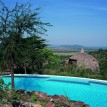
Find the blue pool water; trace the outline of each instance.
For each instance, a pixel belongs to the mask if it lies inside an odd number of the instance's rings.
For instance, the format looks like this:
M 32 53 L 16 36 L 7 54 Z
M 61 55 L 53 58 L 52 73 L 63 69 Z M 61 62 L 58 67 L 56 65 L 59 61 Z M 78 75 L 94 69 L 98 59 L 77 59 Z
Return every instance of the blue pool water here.
M 85 102 L 85 103 L 90 105 L 90 107 L 107 107 L 107 82 L 105 81 L 100 81 L 88 79 L 77 78 L 73 77 L 66 77 L 48 76 L 42 76 L 38 75 L 32 76 L 33 75 L 23 76 L 25 75 L 17 76 L 19 75 L 15 76 L 15 88 L 18 89 L 33 90 L 38 91 L 45 92 L 50 95 L 63 95 L 71 99 L 72 100 L 81 101 Z M 2 77 L 5 82 L 5 83 L 9 83 L 11 81 L 10 76 Z

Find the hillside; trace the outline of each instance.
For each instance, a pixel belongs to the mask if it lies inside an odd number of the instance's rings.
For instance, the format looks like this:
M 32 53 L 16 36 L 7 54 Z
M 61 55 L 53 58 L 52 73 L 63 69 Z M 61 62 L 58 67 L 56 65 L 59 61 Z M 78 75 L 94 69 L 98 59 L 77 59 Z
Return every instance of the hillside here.
M 83 48 L 87 51 L 92 51 L 100 49 L 107 49 L 107 47 L 88 47 L 80 45 L 49 45 L 48 48 L 52 49 L 54 51 L 80 51 L 81 49 L 82 48 Z

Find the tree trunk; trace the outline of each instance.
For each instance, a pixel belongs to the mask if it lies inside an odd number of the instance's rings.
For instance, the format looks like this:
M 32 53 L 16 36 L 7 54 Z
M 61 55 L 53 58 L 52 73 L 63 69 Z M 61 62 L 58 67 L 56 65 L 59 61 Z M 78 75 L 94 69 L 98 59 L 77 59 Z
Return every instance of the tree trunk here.
M 14 73 L 13 64 L 11 67 L 11 89 L 14 90 Z
M 13 62 L 12 51 L 10 53 L 10 63 L 11 75 L 11 89 L 14 90 L 14 66 Z M 13 45 L 12 48 L 13 50 Z
M 27 69 L 25 65 L 24 68 L 25 74 L 27 74 Z

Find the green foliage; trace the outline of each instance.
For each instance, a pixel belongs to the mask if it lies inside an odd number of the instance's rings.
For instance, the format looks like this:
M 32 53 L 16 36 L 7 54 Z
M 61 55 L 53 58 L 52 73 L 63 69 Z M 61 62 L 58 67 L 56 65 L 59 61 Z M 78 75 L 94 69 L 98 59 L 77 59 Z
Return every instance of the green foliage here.
M 40 52 L 42 51 L 40 50 L 46 47 L 45 40 L 40 37 L 41 35 L 45 35 L 46 30 L 47 31 L 45 27 L 47 26 L 51 26 L 50 23 L 48 23 L 42 22 L 40 16 L 39 16 L 41 8 L 32 9 L 32 5 L 28 3 L 24 4 L 20 4 L 16 3 L 16 5 L 12 8 L 7 7 L 1 0 L 0 2 L 0 42 L 0 68 L 3 72 L 4 69 L 5 71 L 7 70 L 11 71 L 12 75 L 12 78 L 15 76 L 13 75 L 14 69 L 22 68 L 26 71 L 24 72 L 27 73 L 27 68 L 28 68 L 34 71 L 38 71 L 38 73 L 42 73 L 43 64 L 44 60 Z M 12 82 L 12 86 L 13 84 L 14 82 Z M 14 79 L 12 80 L 14 81 Z
M 70 57 L 68 56 L 61 56 L 60 54 L 59 58 L 60 62 L 59 60 L 58 65 L 57 63 L 51 64 L 49 63 L 46 67 L 44 72 L 45 74 L 56 75 L 72 76 L 80 77 L 93 78 L 99 79 L 103 79 L 107 80 L 107 50 L 101 50 L 101 49 L 97 51 L 92 51 L 88 53 L 95 57 L 98 61 L 100 66 L 100 69 L 99 69 L 95 71 L 90 70 L 90 69 L 79 68 L 75 65 L 77 64 L 66 66 L 64 66 L 64 64 L 67 59 L 68 58 Z
M 107 50 L 105 50 L 99 49 L 98 51 L 90 52 L 90 54 L 94 56 L 94 58 L 95 56 L 98 61 L 100 66 L 100 71 L 101 79 L 103 79 L 107 80 Z
M 81 77 L 92 78 L 99 78 L 100 80 L 101 76 L 100 77 L 99 73 L 91 71 L 93 70 L 82 68 L 78 68 L 75 66 L 67 66 L 61 65 L 59 66 L 54 67 L 56 66 L 53 67 L 55 68 L 50 67 L 49 69 L 49 66 L 46 70 L 45 68 L 45 74 L 56 75 L 69 76 Z
M 42 57 L 43 57 L 44 63 L 47 59 L 48 63 L 58 63 L 59 61 L 58 56 L 56 55 L 54 55 L 53 51 L 49 49 L 45 48 L 41 50 L 40 51 L 41 58 Z
M 53 54 L 54 53 L 50 50 L 46 48 L 42 48 L 44 49 L 39 49 L 41 50 L 37 51 L 37 53 L 33 58 L 33 63 L 37 64 L 33 67 L 34 74 L 36 70 L 36 73 L 40 73 L 38 74 L 44 73 L 44 69 L 48 67 L 49 66 L 53 66 L 54 68 L 54 65 L 58 64 L 60 60 L 58 56 Z
M 8 102 L 12 103 L 14 101 L 21 101 L 21 95 L 14 90 L 10 90 L 10 94 L 9 97 Z
M 37 101 L 35 94 L 34 93 L 31 95 L 31 99 L 30 97 L 29 102 L 34 103 Z
M 0 78 L 0 103 L 2 104 L 3 103 L 7 103 L 8 101 L 8 97 L 7 92 L 9 89 L 9 85 L 11 84 L 5 84 L 3 80 Z
M 1 90 L 5 91 L 9 90 L 10 82 L 9 84 L 5 84 L 3 80 L 3 79 L 0 78 L 0 90 L 3 91 Z
M 9 84 L 5 84 L 3 80 L 3 79 L 0 78 L 0 104 L 3 104 L 12 103 L 12 101 L 16 100 L 20 101 L 21 99 L 21 95 L 19 94 L 14 90 L 9 90 L 10 82 Z

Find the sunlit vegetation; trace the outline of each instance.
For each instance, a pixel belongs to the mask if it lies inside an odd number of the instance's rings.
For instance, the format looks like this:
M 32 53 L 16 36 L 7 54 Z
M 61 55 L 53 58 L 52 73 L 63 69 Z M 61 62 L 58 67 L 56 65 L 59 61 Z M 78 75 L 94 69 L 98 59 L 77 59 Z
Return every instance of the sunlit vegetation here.
M 100 71 L 101 79 L 103 79 L 107 80 L 107 50 L 98 49 L 100 50 L 96 51 L 90 52 L 90 54 L 97 58 L 98 61 L 100 66 Z
M 107 50 L 100 50 L 96 51 L 92 51 L 88 53 L 95 57 L 98 61 L 100 66 L 99 70 L 93 71 L 89 69 L 79 68 L 75 65 L 77 64 L 66 66 L 65 67 L 65 62 L 69 56 L 63 55 L 65 56 L 61 55 L 57 56 L 57 61 L 58 59 L 57 63 L 52 62 L 47 64 L 45 67 L 45 71 L 44 72 L 45 74 L 60 75 L 71 76 L 82 77 L 91 78 L 102 79 L 106 80 L 105 79 L 107 80 Z

